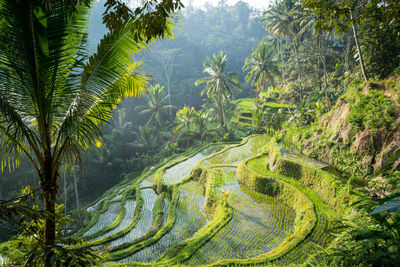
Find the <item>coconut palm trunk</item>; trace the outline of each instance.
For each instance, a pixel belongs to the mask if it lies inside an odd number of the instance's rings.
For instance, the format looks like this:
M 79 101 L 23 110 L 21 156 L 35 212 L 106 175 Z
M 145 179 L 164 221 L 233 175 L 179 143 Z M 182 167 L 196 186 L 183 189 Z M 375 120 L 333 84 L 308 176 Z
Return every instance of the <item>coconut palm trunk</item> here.
M 73 178 L 74 176 L 74 188 L 76 200 L 77 211 L 80 225 L 82 225 L 81 209 L 80 206 L 79 192 L 78 187 L 78 177 L 77 172 L 80 171 L 81 167 L 80 169 L 81 166 L 76 166 L 74 169 L 73 174 L 74 172 Z
M 190 124 L 188 121 L 187 126 L 187 141 L 186 152 L 188 150 L 190 141 Z
M 294 47 L 296 62 L 297 72 L 299 77 L 300 83 L 299 88 L 300 86 L 300 94 L 301 102 L 303 99 L 303 87 L 301 79 L 302 77 L 300 68 L 300 64 L 299 59 L 297 47 L 297 41 L 294 42 Z
M 224 103 L 223 104 L 224 99 L 223 99 L 220 94 L 220 96 L 217 98 L 219 99 L 219 103 L 221 112 L 221 127 L 224 134 L 227 133 L 227 129 L 226 122 L 225 114 Z
M 134 96 L 139 97 L 145 90 L 150 78 L 140 72 L 140 63 L 132 61 L 132 55 L 150 46 L 145 40 L 137 40 L 136 36 L 141 35 L 147 32 L 138 32 L 138 28 L 133 19 L 106 34 L 100 42 L 95 53 L 88 57 L 87 44 L 89 9 L 82 1 L 23 1 L 5 0 L 0 4 L 0 18 L 7 18 L 7 23 L 0 23 L 0 81 L 0 124 L 2 164 L 14 166 L 23 154 L 28 159 L 36 172 L 43 195 L 44 208 L 47 213 L 44 225 L 44 240 L 41 244 L 46 256 L 35 261 L 44 260 L 40 265 L 50 267 L 54 262 L 61 263 L 60 259 L 53 257 L 59 249 L 56 245 L 56 196 L 58 192 L 58 182 L 60 167 L 66 163 L 76 162 L 83 150 L 102 138 L 101 128 L 111 117 L 116 106 L 123 99 Z M 171 37 L 171 23 L 167 19 L 167 25 L 161 36 L 150 33 L 148 42 L 154 41 L 156 37 Z
M 63 183 L 64 199 L 64 216 L 68 215 L 67 214 L 67 185 L 66 172 L 66 168 L 64 165 L 63 176 Z
M 280 62 L 280 71 L 282 75 L 281 75 L 282 77 L 281 82 L 283 82 L 284 84 L 285 78 L 285 70 L 283 66 L 284 61 L 283 60 L 283 48 L 282 39 L 279 38 L 278 45 L 279 46 L 278 49 L 278 54 Z
M 52 251 L 55 246 L 56 234 L 55 209 L 56 201 L 56 197 L 58 190 L 57 175 L 54 171 L 52 161 L 51 152 L 48 150 L 45 152 L 43 174 L 40 178 L 40 183 L 44 198 L 44 208 L 48 215 L 45 219 L 45 230 L 44 243 L 47 251 Z M 51 262 L 51 257 L 55 254 L 51 253 L 48 253 L 44 260 L 44 267 L 50 267 L 54 265 Z
M 353 35 L 355 42 L 355 43 L 359 57 L 358 57 L 362 73 L 364 80 L 367 84 L 368 81 L 368 78 L 364 65 L 362 53 L 361 49 L 359 44 L 357 31 L 356 26 L 353 15 L 353 11 L 351 10 L 350 10 L 350 15 L 352 27 Z

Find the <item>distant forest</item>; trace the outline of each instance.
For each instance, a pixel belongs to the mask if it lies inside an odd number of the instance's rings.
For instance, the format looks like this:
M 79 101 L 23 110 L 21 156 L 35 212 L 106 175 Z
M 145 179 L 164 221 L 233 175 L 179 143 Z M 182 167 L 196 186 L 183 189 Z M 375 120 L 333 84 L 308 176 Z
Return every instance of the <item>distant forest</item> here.
M 164 87 L 164 91 L 170 90 L 170 103 L 177 108 L 171 109 L 171 117 L 175 117 L 176 111 L 186 105 L 198 108 L 207 100 L 207 96 L 200 96 L 202 86 L 195 86 L 195 81 L 204 76 L 203 72 L 203 63 L 206 58 L 221 50 L 228 54 L 227 71 L 233 71 L 240 75 L 239 82 L 243 91 L 233 90 L 233 99 L 245 97 L 254 97 L 257 90 L 244 81 L 245 74 L 242 69 L 245 60 L 252 50 L 267 34 L 261 23 L 262 12 L 253 9 L 243 2 L 239 2 L 233 6 L 224 5 L 214 6 L 208 5 L 203 9 L 186 6 L 182 12 L 176 15 L 176 23 L 173 40 L 164 40 L 155 45 L 148 51 L 137 56 L 139 60 L 143 61 L 143 72 L 151 74 L 153 78 L 153 84 L 159 84 Z M 65 175 L 71 176 L 75 175 L 78 180 L 78 185 L 80 200 L 83 204 L 92 201 L 111 186 L 119 182 L 128 173 L 134 171 L 141 172 L 144 167 L 158 163 L 162 157 L 162 153 L 152 157 L 150 153 L 145 153 L 133 143 L 138 143 L 140 138 L 139 127 L 147 123 L 149 116 L 140 115 L 137 106 L 146 105 L 147 99 L 143 97 L 138 99 L 134 98 L 123 101 L 114 114 L 113 118 L 103 131 L 104 139 L 100 148 L 92 147 L 87 150 L 84 156 L 82 170 L 66 170 Z M 14 197 L 24 187 L 28 184 L 37 185 L 36 175 L 28 162 L 22 158 L 19 168 L 12 172 L 6 171 L 0 174 L 0 199 L 8 199 Z M 104 9 L 104 0 L 100 0 L 93 7 L 89 32 L 88 43 L 90 52 L 94 52 L 97 44 L 107 30 L 100 20 Z M 76 200 L 72 179 L 67 179 L 67 191 L 69 195 L 67 206 L 68 211 L 76 208 Z M 164 139 L 173 142 L 175 138 L 172 129 L 162 132 Z M 64 199 L 63 194 L 59 194 L 60 202 Z M 158 151 L 169 149 L 162 147 Z

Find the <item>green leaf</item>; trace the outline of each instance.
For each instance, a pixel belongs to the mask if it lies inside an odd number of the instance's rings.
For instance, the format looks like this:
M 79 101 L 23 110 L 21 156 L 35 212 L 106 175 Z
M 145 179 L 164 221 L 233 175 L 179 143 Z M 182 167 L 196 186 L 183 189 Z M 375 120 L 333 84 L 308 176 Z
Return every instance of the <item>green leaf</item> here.
M 400 198 L 396 198 L 398 199 L 391 200 L 386 203 L 386 204 L 379 206 L 372 211 L 371 215 L 377 214 L 381 212 L 385 212 L 385 211 L 393 213 L 399 213 L 400 211 Z

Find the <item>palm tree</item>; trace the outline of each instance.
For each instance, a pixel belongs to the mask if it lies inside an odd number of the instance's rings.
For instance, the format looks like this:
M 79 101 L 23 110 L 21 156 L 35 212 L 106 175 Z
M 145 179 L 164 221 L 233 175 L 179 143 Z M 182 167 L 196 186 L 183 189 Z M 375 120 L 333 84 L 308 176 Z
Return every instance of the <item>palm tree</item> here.
M 354 40 L 358 56 L 358 59 L 363 77 L 365 82 L 368 83 L 368 76 L 365 69 L 363 58 L 356 26 L 357 21 L 362 20 L 371 13 L 364 11 L 369 10 L 375 10 L 376 5 L 382 5 L 379 1 L 372 4 L 367 9 L 366 6 L 372 1 L 360 1 L 356 0 L 352 1 L 338 1 L 337 3 L 331 2 L 322 2 L 318 0 L 305 0 L 301 2 L 303 6 L 312 10 L 317 14 L 318 25 L 318 29 L 327 31 L 331 31 L 335 30 L 335 32 L 342 33 L 346 31 L 351 27 Z M 394 3 L 399 1 L 393 1 Z
M 222 113 L 220 123 L 221 127 L 226 134 L 227 130 L 225 114 L 224 105 L 223 105 L 232 94 L 230 87 L 234 87 L 240 89 L 238 82 L 237 74 L 233 72 L 225 73 L 225 67 L 228 57 L 229 56 L 221 51 L 216 55 L 214 53 L 212 58 L 208 57 L 203 65 L 204 67 L 203 72 L 209 74 L 209 77 L 205 77 L 196 81 L 195 84 L 197 86 L 202 83 L 206 83 L 206 87 L 202 90 L 201 95 L 207 94 L 207 97 L 210 98 L 214 95 L 217 97 L 215 99 L 218 104 Z
M 299 28 L 298 11 L 301 7 L 298 1 L 294 0 L 285 0 L 278 3 L 263 14 L 262 24 L 263 22 L 266 29 L 270 31 L 274 36 L 279 36 L 283 38 L 288 38 L 293 45 L 295 53 L 297 70 L 299 77 L 301 77 L 300 63 L 299 60 L 297 48 L 297 43 L 298 39 L 295 38 L 300 29 Z M 303 92 L 302 85 L 300 85 L 300 93 L 302 99 L 303 97 Z
M 149 153 L 157 144 L 157 139 L 154 135 L 154 127 L 153 127 L 149 125 L 145 125 L 143 126 L 139 126 L 138 132 L 133 133 L 137 136 L 137 140 L 135 145 L 137 145 L 142 148 L 147 153 Z
M 307 32 L 310 32 L 310 29 L 312 29 L 312 35 L 314 39 L 315 43 L 315 47 L 318 54 L 319 59 L 318 64 L 318 79 L 320 79 L 320 71 L 319 66 L 321 61 L 324 75 L 324 88 L 327 97 L 327 79 L 328 77 L 326 59 L 326 47 L 323 46 L 323 43 L 330 33 L 325 34 L 321 29 L 313 29 L 316 19 L 316 15 L 314 12 L 310 12 L 310 10 L 301 9 L 297 9 L 293 11 L 296 15 L 298 24 L 300 27 L 300 29 L 295 38 L 295 40 L 299 38 Z M 320 87 L 321 89 L 321 84 Z
M 187 135 L 187 145 L 186 150 L 188 150 L 190 138 L 189 140 L 190 132 L 190 125 L 193 121 L 195 114 L 195 109 L 186 105 L 183 108 L 177 111 L 176 116 L 177 120 L 182 123 L 176 127 L 175 126 L 174 132 L 175 132 L 181 128 L 183 127 L 187 127 L 186 128 L 185 134 Z
M 193 121 L 195 126 L 195 132 L 199 135 L 203 145 L 204 142 L 204 139 L 207 135 L 207 114 L 202 110 L 198 110 L 200 111 L 195 112 Z
M 225 128 L 224 127 L 221 123 L 222 122 L 224 118 L 226 121 L 230 121 L 237 107 L 237 106 L 227 101 L 220 104 L 216 95 L 212 95 L 211 98 L 202 105 L 203 110 L 207 110 L 206 114 L 204 115 L 208 118 L 207 119 L 213 122 L 219 122 L 218 130 L 222 130 L 221 131 L 220 135 L 223 136 L 229 131 L 228 126 L 227 124 Z
M 243 67 L 243 71 L 251 70 L 246 76 L 246 80 L 248 83 L 251 79 L 253 81 L 253 85 L 256 86 L 258 91 L 264 91 L 266 83 L 268 80 L 273 88 L 277 88 L 279 93 L 286 104 L 290 113 L 290 109 L 287 104 L 285 99 L 279 88 L 275 84 L 274 77 L 280 75 L 279 68 L 279 63 L 273 59 L 274 55 L 273 45 L 269 42 L 261 41 L 253 50 L 252 54 L 246 58 L 245 63 Z
M 282 37 L 287 38 L 292 41 L 296 35 L 299 29 L 298 28 L 296 14 L 295 10 L 299 8 L 298 1 L 294 0 L 283 0 L 273 6 L 263 14 L 262 24 L 264 23 L 266 29 L 270 31 L 273 35 Z
M 143 110 L 138 114 L 151 114 L 149 119 L 147 125 L 154 123 L 156 127 L 156 132 L 158 137 L 160 131 L 160 127 L 166 122 L 164 121 L 170 120 L 169 110 L 176 107 L 172 105 L 166 104 L 169 99 L 169 95 L 164 95 L 164 87 L 157 84 L 154 86 L 150 86 L 147 91 L 148 93 L 147 97 L 148 99 L 147 106 L 141 105 L 136 108 Z
M 23 155 L 29 160 L 36 171 L 43 194 L 45 211 L 50 215 L 45 219 L 44 242 L 45 251 L 44 266 L 51 266 L 56 251 L 56 236 L 55 207 L 61 166 L 67 162 L 73 164 L 79 159 L 82 151 L 102 137 L 100 128 L 111 116 L 114 109 L 121 99 L 132 96 L 138 97 L 140 93 L 145 91 L 148 77 L 139 73 L 139 64 L 132 60 L 132 55 L 149 46 L 143 41 L 135 41 L 135 35 L 142 34 L 133 28 L 133 22 L 129 21 L 123 26 L 114 29 L 104 36 L 98 45 L 97 52 L 87 58 L 86 42 L 89 8 L 78 1 L 61 0 L 54 2 L 50 11 L 41 1 L 22 1 L 6 0 L 0 6 L 0 18 L 7 18 L 7 23 L 0 23 L 0 125 L 2 164 L 11 168 L 18 164 L 19 158 Z

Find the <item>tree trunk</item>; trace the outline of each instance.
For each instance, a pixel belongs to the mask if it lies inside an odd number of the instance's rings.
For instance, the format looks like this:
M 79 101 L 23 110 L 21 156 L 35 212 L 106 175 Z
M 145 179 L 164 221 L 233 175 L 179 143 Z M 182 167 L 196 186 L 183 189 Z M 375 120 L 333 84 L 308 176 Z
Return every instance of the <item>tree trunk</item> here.
M 160 141 L 161 137 L 160 136 L 160 129 L 161 127 L 157 120 L 156 121 L 156 127 L 157 141 Z
M 167 76 L 167 84 L 168 98 L 168 102 L 170 107 L 169 108 L 169 114 L 172 115 L 171 100 L 170 84 L 170 76 Z
M 56 233 L 55 212 L 56 197 L 57 191 L 55 190 L 50 190 L 53 192 L 44 192 L 45 198 L 44 205 L 45 203 L 45 210 L 49 213 L 45 220 L 45 242 L 46 250 L 49 251 L 53 251 L 55 246 Z M 50 267 L 54 265 L 51 263 L 51 259 L 54 254 L 55 253 L 49 253 L 46 257 L 44 267 Z
M 279 54 L 278 52 L 280 63 L 281 61 L 281 65 L 280 69 L 282 70 L 280 70 L 282 74 L 282 82 L 284 85 L 285 79 L 285 73 L 283 65 L 284 61 L 283 60 L 283 54 L 282 56 L 283 50 L 282 46 L 282 41 L 280 38 L 278 42 L 279 44 Z
M 276 86 L 271 75 L 269 73 L 269 77 L 268 77 L 270 82 L 274 89 L 275 87 L 278 91 L 283 100 L 284 101 L 289 112 L 289 114 L 293 115 L 292 114 L 292 113 L 289 107 L 287 102 L 279 88 L 279 87 Z
M 77 167 L 75 167 L 74 170 L 74 185 L 76 200 L 77 205 L 77 209 L 79 221 L 79 222 L 82 226 L 82 219 L 80 209 L 80 204 L 78 188 L 78 184 L 77 179 L 78 181 L 77 172 Z
M 67 182 L 66 175 L 67 169 L 65 165 L 64 164 L 63 179 L 63 185 L 64 201 L 64 217 L 68 216 L 67 215 Z M 66 226 L 65 224 L 63 231 L 64 229 L 64 234 L 66 234 Z
M 316 73 L 317 73 L 317 77 L 318 85 L 319 90 L 321 90 L 321 80 L 320 65 L 320 59 L 318 56 L 318 61 Z
M 348 73 L 349 73 L 350 69 L 349 64 L 349 59 L 351 51 L 351 36 L 350 34 L 346 34 L 346 43 L 344 47 L 344 64 L 345 72 Z
M 223 100 L 221 96 L 219 98 L 220 105 L 222 116 L 221 120 L 222 124 L 221 126 L 222 126 L 223 133 L 225 134 L 227 131 L 225 117 L 225 113 L 223 104 Z
M 327 78 L 328 76 L 326 64 L 326 56 L 324 51 L 322 51 L 321 56 L 321 61 L 323 66 L 324 78 L 324 88 L 326 92 L 327 84 Z
M 56 197 L 58 188 L 57 183 L 57 174 L 53 176 L 53 171 L 52 160 L 50 152 L 47 153 L 45 152 L 44 166 L 43 173 L 40 178 L 40 182 L 44 198 L 44 207 L 46 212 L 48 213 L 45 219 L 45 235 L 44 240 L 46 252 L 46 256 L 44 259 L 44 267 L 53 267 L 52 258 L 54 254 L 56 235 L 55 209 L 56 201 Z
M 326 57 L 325 50 L 323 47 L 322 43 L 323 39 L 323 35 L 320 33 L 318 33 L 317 42 L 317 47 L 320 60 L 321 61 L 323 66 L 324 84 L 324 90 L 327 103 L 328 102 L 330 102 L 327 90 L 327 76 L 328 76 L 326 64 Z M 330 106 L 330 104 L 327 105 Z
M 67 193 L 66 176 L 66 166 L 64 166 L 63 180 L 64 194 L 64 216 L 67 216 Z
M 187 130 L 187 141 L 186 152 L 188 149 L 190 140 L 189 137 L 190 127 L 190 123 L 188 123 Z
M 301 80 L 301 76 L 302 78 L 300 71 L 300 65 L 298 55 L 297 47 L 296 43 L 294 43 L 294 47 L 296 59 L 297 70 L 299 78 L 299 80 Z M 303 99 L 303 87 L 301 81 L 300 82 L 300 103 Z
M 353 13 L 350 9 L 350 16 L 352 24 L 353 35 L 355 42 L 358 54 L 359 54 L 359 61 L 363 76 L 364 79 L 366 83 L 368 82 L 368 78 L 367 74 L 365 70 L 362 54 L 361 50 L 359 45 L 357 32 L 355 23 L 353 15 Z
M 319 32 L 318 31 L 316 39 L 317 41 L 317 47 L 318 55 L 323 67 L 324 83 L 324 89 L 328 88 L 327 87 L 327 76 L 328 76 L 326 64 L 326 57 L 325 50 L 323 47 L 323 33 Z

